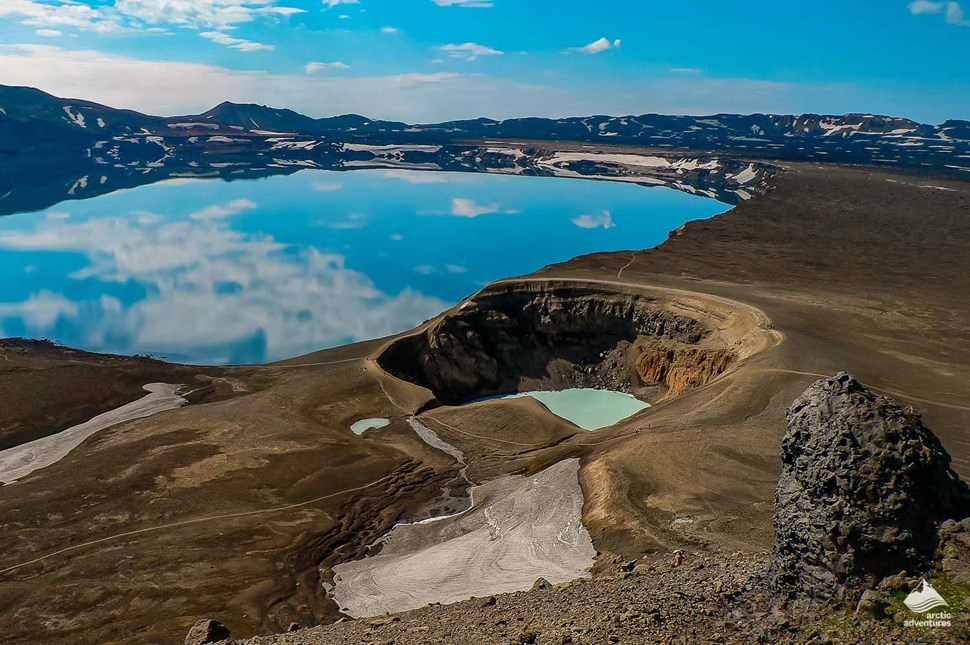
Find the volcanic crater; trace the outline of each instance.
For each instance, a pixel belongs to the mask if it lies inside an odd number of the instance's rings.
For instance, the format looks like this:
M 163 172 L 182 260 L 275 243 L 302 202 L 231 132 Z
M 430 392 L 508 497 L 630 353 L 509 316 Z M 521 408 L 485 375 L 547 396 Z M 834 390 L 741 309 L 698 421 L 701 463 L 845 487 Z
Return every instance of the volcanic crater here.
M 395 377 L 428 389 L 432 396 L 425 408 L 457 405 L 499 394 L 579 388 L 607 389 L 625 392 L 651 404 L 668 400 L 711 382 L 770 344 L 770 325 L 755 311 L 706 298 L 665 290 L 583 281 L 525 281 L 496 282 L 417 332 L 394 340 L 377 358 L 379 365 Z

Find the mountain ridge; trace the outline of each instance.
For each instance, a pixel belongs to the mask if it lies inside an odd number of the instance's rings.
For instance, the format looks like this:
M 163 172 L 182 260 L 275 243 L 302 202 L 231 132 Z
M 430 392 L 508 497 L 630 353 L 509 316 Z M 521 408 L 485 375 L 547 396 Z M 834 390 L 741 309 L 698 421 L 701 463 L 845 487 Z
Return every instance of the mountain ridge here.
M 643 141 L 655 136 L 644 131 L 659 128 L 690 130 L 726 131 L 770 138 L 782 136 L 805 138 L 838 136 L 845 138 L 861 135 L 917 136 L 942 140 L 970 141 L 970 120 L 948 119 L 939 124 L 925 124 L 907 118 L 856 112 L 839 115 L 814 113 L 792 114 L 755 113 L 747 114 L 719 113 L 708 115 L 671 115 L 656 113 L 577 116 L 563 118 L 525 117 L 498 120 L 485 117 L 430 123 L 413 124 L 377 119 L 354 113 L 314 118 L 289 109 L 258 104 L 224 101 L 205 112 L 193 115 L 154 116 L 132 110 L 116 108 L 81 99 L 57 97 L 36 88 L 0 85 L 0 115 L 21 120 L 36 119 L 93 131 L 108 128 L 107 115 L 133 133 L 149 125 L 164 130 L 191 123 L 206 123 L 241 128 L 249 134 L 279 130 L 297 134 L 383 133 L 418 134 L 448 133 L 490 138 L 498 134 L 525 134 L 599 140 L 607 137 Z M 99 125 L 98 117 L 106 123 Z
M 938 125 L 921 124 L 905 119 L 866 114 L 840 115 L 716 115 L 705 117 L 653 115 L 634 117 L 591 116 L 560 119 L 527 118 L 498 121 L 484 118 L 424 125 L 375 120 L 353 114 L 315 119 L 284 108 L 224 102 L 199 115 L 162 117 L 121 110 L 78 99 L 62 99 L 33 88 L 0 86 L 0 215 L 40 209 L 65 200 L 84 199 L 122 188 L 178 177 L 237 179 L 293 172 L 308 168 L 339 170 L 383 168 L 597 178 L 661 185 L 736 203 L 764 190 L 767 177 L 778 172 L 783 162 L 802 162 L 894 168 L 911 173 L 970 178 L 970 122 L 950 120 Z

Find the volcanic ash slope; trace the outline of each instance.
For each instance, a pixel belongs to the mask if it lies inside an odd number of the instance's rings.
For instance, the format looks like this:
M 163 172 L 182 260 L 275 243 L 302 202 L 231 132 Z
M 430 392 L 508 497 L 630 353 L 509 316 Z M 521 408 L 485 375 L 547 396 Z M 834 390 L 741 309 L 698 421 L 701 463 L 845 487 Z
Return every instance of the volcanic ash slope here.
M 473 597 L 528 589 L 541 576 L 554 584 L 589 575 L 595 554 L 589 534 L 581 522 L 583 495 L 578 479 L 579 463 L 575 458 L 558 463 L 531 477 L 510 476 L 487 483 L 474 490 L 475 508 L 460 516 L 429 523 L 397 526 L 388 536 L 382 552 L 376 556 L 335 566 L 335 600 L 345 612 L 355 617 L 373 616 L 413 609 L 435 602 L 450 603 Z

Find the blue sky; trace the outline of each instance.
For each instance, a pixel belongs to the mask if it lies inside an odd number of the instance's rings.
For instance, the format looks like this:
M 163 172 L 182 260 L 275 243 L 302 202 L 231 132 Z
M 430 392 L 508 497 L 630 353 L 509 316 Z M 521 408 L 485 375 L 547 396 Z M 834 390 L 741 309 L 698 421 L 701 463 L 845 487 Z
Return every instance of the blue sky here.
M 314 116 L 351 112 L 410 121 L 433 121 L 455 118 L 645 113 L 786 112 L 872 112 L 906 116 L 928 122 L 970 117 L 970 0 L 947 2 L 892 0 L 790 2 L 701 0 L 612 0 L 192 0 L 0 0 L 0 83 L 33 85 L 48 91 L 161 114 L 200 112 L 225 99 L 290 107 Z

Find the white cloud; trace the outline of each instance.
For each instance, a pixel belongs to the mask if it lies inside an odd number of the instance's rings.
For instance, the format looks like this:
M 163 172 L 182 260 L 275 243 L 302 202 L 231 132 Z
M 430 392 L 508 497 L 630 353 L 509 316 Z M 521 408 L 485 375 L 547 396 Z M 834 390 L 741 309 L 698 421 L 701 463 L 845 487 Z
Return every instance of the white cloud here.
M 438 272 L 440 270 L 433 265 L 425 264 L 414 267 L 415 272 L 425 275 L 432 275 Z M 445 272 L 453 274 L 460 274 L 467 273 L 468 269 L 462 265 L 454 264 L 447 264 L 442 268 Z
M 395 27 L 391 26 L 385 26 L 380 29 L 381 32 L 385 34 L 398 34 L 401 30 Z
M 247 52 L 259 51 L 263 50 L 267 51 L 271 51 L 276 48 L 272 45 L 267 45 L 257 42 L 233 37 L 219 31 L 210 31 L 208 32 L 200 32 L 200 36 L 221 45 Z
M 575 226 L 586 229 L 594 229 L 598 228 L 609 229 L 615 228 L 615 224 L 610 212 L 604 210 L 600 215 L 593 215 L 585 214 L 571 220 Z
M 332 62 L 310 62 L 305 65 L 304 69 L 307 74 L 313 74 L 319 71 L 328 69 L 345 70 L 350 69 L 350 66 L 340 61 L 336 61 Z
M 479 44 L 470 42 L 462 44 L 445 44 L 439 48 L 453 57 L 460 58 L 470 61 L 474 61 L 480 56 L 488 56 L 503 55 L 504 52 Z
M 62 36 L 63 34 L 62 32 L 57 30 L 51 29 L 37 29 L 35 32 L 36 35 L 43 37 L 54 38 Z
M 433 0 L 434 3 L 439 6 L 452 6 L 472 8 L 490 8 L 495 6 L 491 0 Z
M 508 101 L 509 96 L 535 96 L 534 87 L 508 82 L 498 93 L 478 77 L 446 72 L 431 74 L 417 73 L 349 78 L 327 76 L 279 75 L 257 71 L 233 70 L 208 64 L 141 60 L 89 50 L 71 50 L 49 45 L 0 45 L 0 76 L 6 84 L 35 86 L 60 96 L 79 96 L 108 105 L 159 114 L 189 114 L 202 112 L 225 100 L 285 106 L 312 116 L 365 112 L 373 118 L 391 118 L 415 121 L 459 118 L 483 105 L 489 111 Z
M 237 24 L 252 22 L 258 18 L 278 19 L 306 12 L 300 8 L 278 5 L 276 0 L 118 0 L 93 6 L 73 0 L 54 0 L 47 2 L 32 0 L 0 0 L 0 17 L 18 17 L 26 25 L 40 27 L 68 27 L 103 33 L 130 30 L 142 30 L 151 25 L 165 24 L 196 28 L 203 27 L 224 29 Z
M 673 73 L 684 74 L 699 74 L 704 70 L 694 67 L 676 67 L 668 70 Z
M 394 169 L 390 170 L 379 171 L 382 176 L 405 181 L 411 184 L 423 185 L 428 184 L 463 183 L 472 183 L 476 180 L 472 175 L 457 173 Z
M 75 96 L 117 107 L 155 114 L 178 115 L 200 113 L 225 100 L 286 107 L 314 117 L 352 113 L 416 123 L 428 123 L 481 116 L 500 119 L 539 115 L 554 118 L 584 114 L 640 114 L 646 111 L 681 114 L 746 113 L 756 112 L 789 113 L 813 112 L 838 114 L 861 110 L 899 111 L 893 95 L 879 96 L 847 84 L 799 84 L 736 78 L 683 77 L 659 79 L 628 79 L 619 84 L 601 86 L 591 90 L 523 83 L 481 74 L 445 72 L 431 74 L 409 73 L 395 75 L 350 77 L 331 75 L 279 74 L 196 63 L 143 60 L 96 51 L 35 44 L 0 45 L 0 77 L 5 84 L 34 86 L 59 96 Z M 939 114 L 924 114 L 927 119 L 939 118 Z
M 315 192 L 335 192 L 343 189 L 344 185 L 340 183 L 320 180 L 316 180 L 310 185 Z
M 224 204 L 217 204 L 198 211 L 191 214 L 190 218 L 201 221 L 219 219 L 223 219 L 240 213 L 246 210 L 251 210 L 257 208 L 257 204 L 251 200 L 245 199 L 237 199 Z
M 367 217 L 362 213 L 351 213 L 342 218 L 334 220 L 326 220 L 322 219 L 312 222 L 313 226 L 325 227 L 334 230 L 353 230 L 365 228 L 367 224 Z
M 76 316 L 79 310 L 78 306 L 63 296 L 46 290 L 31 295 L 26 301 L 18 303 L 0 303 L 0 318 L 7 317 L 21 317 L 27 325 L 43 332 L 51 331 L 59 319 L 64 316 Z
M 128 353 L 176 353 L 185 351 L 206 362 L 229 361 L 233 348 L 260 338 L 269 360 L 293 356 L 314 348 L 389 335 L 416 325 L 448 308 L 448 302 L 407 289 L 395 294 L 382 293 L 366 275 L 347 268 L 343 256 L 322 253 L 313 248 L 295 249 L 264 235 L 249 235 L 230 229 L 226 220 L 179 220 L 139 226 L 124 217 L 39 225 L 35 230 L 0 233 L 0 248 L 82 253 L 89 264 L 72 276 L 79 279 L 144 285 L 146 297 L 119 311 L 117 300 L 97 298 L 74 302 L 59 294 L 41 292 L 20 303 L 0 303 L 0 317 L 19 316 L 33 330 L 51 330 L 58 320 L 84 312 L 84 345 Z
M 510 214 L 514 214 L 518 211 L 510 210 L 503 210 L 500 204 L 496 203 L 488 204 L 480 204 L 471 199 L 463 198 L 455 198 L 452 200 L 451 215 L 462 217 L 475 218 L 487 214 L 495 214 L 499 213 Z
M 165 219 L 163 216 L 146 211 L 135 213 L 137 222 L 141 225 L 152 225 L 160 223 Z
M 604 37 L 599 39 L 581 47 L 572 48 L 568 51 L 590 54 L 597 54 L 612 49 L 620 48 L 622 43 L 621 39 L 610 40 Z
M 399 179 L 412 184 L 438 184 L 447 183 L 448 179 L 439 173 L 404 170 L 388 170 L 386 171 L 380 171 L 382 175 L 389 178 Z
M 328 9 L 330 9 L 340 5 L 354 5 L 359 4 L 359 0 L 323 0 L 323 5 Z
M 946 19 L 947 23 L 962 26 L 970 26 L 970 22 L 966 18 L 963 10 L 960 4 L 956 2 L 948 2 L 946 9 Z
M 916 0 L 908 5 L 909 11 L 915 15 L 939 13 L 943 10 L 944 2 L 933 2 L 925 0 Z
M 171 24 L 193 26 L 224 27 L 237 24 L 251 22 L 260 17 L 286 17 L 301 13 L 306 13 L 304 9 L 277 5 L 277 0 L 116 0 L 115 9 L 123 15 L 137 20 L 145 24 Z
M 908 5 L 910 12 L 915 15 L 938 14 L 944 14 L 945 21 L 949 24 L 961 26 L 970 26 L 970 20 L 967 19 L 964 11 L 959 2 L 938 2 L 923 0 L 916 0 Z
M 70 27 L 99 32 L 121 31 L 122 27 L 122 17 L 112 7 L 96 8 L 81 3 L 64 1 L 52 3 L 40 2 L 29 0 L 0 0 L 0 17 L 19 17 L 25 25 L 40 27 Z

